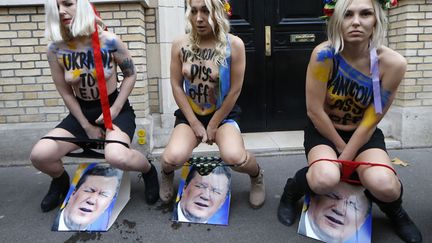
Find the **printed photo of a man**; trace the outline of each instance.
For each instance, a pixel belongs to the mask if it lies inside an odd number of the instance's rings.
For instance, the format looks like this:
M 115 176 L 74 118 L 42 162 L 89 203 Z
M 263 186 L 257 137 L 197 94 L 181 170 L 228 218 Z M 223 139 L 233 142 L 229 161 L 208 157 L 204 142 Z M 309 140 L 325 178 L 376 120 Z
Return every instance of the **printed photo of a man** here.
M 337 242 L 352 243 L 357 242 L 366 243 L 371 241 L 371 223 L 372 219 L 371 212 L 371 203 L 365 195 L 363 186 L 355 186 L 344 182 L 340 182 L 333 192 L 323 195 L 310 195 L 306 197 L 299 225 L 298 233 L 312 238 L 326 242 Z
M 60 210 L 52 228 L 53 231 L 106 231 L 108 226 L 110 217 L 121 182 L 122 171 L 109 166 L 93 164 L 90 164 L 83 169 L 83 173 L 76 184 L 72 183 L 70 190 Z M 76 181 L 74 177 L 73 182 Z
M 173 221 L 212 224 L 228 225 L 228 220 L 230 197 L 230 191 L 231 173 L 229 168 L 224 166 L 218 166 L 209 174 L 205 176 L 200 175 L 192 165 L 186 179 L 180 182 L 179 191 L 174 209 L 173 217 Z

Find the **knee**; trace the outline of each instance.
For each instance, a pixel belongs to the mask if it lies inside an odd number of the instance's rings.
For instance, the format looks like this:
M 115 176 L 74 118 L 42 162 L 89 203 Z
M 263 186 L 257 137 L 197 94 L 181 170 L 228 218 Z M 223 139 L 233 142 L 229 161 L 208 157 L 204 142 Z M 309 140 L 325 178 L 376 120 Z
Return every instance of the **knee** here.
M 114 150 L 105 150 L 105 158 L 106 162 L 115 167 L 119 169 L 126 170 L 128 170 L 128 164 L 127 162 L 129 161 L 128 157 L 126 153 Z
M 164 151 L 164 152 L 161 157 L 161 161 L 160 161 L 163 166 L 180 166 L 184 164 L 189 158 L 189 156 L 185 153 L 183 151 L 175 150 L 172 150 L 168 151 Z
M 33 165 L 35 166 L 39 164 L 40 164 L 41 161 L 43 161 L 43 157 L 42 153 L 39 153 L 41 152 L 35 149 L 33 149 L 30 154 L 29 158 Z
M 313 170 L 309 169 L 309 171 L 307 174 L 307 179 L 309 186 L 311 190 L 319 194 L 323 194 L 328 192 L 330 191 L 339 183 L 340 179 L 340 172 L 336 170 L 335 171 L 331 170 Z
M 31 152 L 29 158 L 33 165 L 36 167 L 41 164 L 44 163 L 48 162 L 52 157 L 45 151 L 41 149 L 38 149 L 38 147 L 34 147 Z
M 388 173 L 370 178 L 368 180 L 365 184 L 367 185 L 367 189 L 371 191 L 379 200 L 384 201 L 393 201 L 397 200 L 400 196 L 401 192 L 401 186 L 399 181 L 395 175 L 393 174 L 386 174 Z
M 221 157 L 223 161 L 227 164 L 240 166 L 244 164 L 247 160 L 249 157 L 248 152 L 246 151 L 238 152 L 230 151 L 226 152 L 226 151 L 223 153 L 221 153 Z

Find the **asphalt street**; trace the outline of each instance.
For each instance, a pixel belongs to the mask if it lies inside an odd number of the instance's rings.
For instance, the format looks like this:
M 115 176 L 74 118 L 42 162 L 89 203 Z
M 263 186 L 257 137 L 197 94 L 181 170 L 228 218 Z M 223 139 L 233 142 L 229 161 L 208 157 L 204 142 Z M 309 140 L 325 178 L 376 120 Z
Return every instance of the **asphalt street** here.
M 291 227 L 284 226 L 278 222 L 276 215 L 277 206 L 287 177 L 293 175 L 297 169 L 301 168 L 306 164 L 304 155 L 280 155 L 257 157 L 264 171 L 267 193 L 265 205 L 261 209 L 255 210 L 248 206 L 249 178 L 245 175 L 234 173 L 232 180 L 232 198 L 230 211 L 229 226 L 198 225 L 185 223 L 181 224 L 170 222 L 172 208 L 162 206 L 160 201 L 151 207 L 144 202 L 144 191 L 143 182 L 138 179 L 138 173 L 131 172 L 131 199 L 108 232 L 98 233 L 68 232 L 51 232 L 51 227 L 57 210 L 46 213 L 42 213 L 39 205 L 49 186 L 50 179 L 30 166 L 4 166 L 0 168 L 0 242 L 219 242 L 318 242 L 297 234 L 298 223 Z M 403 182 L 405 190 L 404 199 L 404 206 L 423 233 L 424 242 L 432 242 L 432 210 L 430 203 L 432 192 L 431 162 L 432 148 L 393 150 L 389 151 L 391 158 L 396 157 L 410 164 L 405 167 L 394 165 Z M 400 242 L 399 238 L 393 232 L 386 218 L 375 205 L 373 211 L 373 242 Z M 72 176 L 76 168 L 76 164 L 66 165 L 67 172 Z M 174 180 L 178 183 L 179 173 Z M 157 160 L 155 164 L 159 168 Z

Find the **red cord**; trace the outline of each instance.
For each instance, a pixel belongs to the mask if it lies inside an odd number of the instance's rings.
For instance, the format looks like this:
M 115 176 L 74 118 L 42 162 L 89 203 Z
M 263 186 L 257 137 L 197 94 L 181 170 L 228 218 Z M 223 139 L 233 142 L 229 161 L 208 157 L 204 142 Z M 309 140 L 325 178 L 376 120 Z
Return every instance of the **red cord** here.
M 339 180 L 344 181 L 350 183 L 361 184 L 360 180 L 356 180 L 350 179 L 350 176 L 354 173 L 358 166 L 362 165 L 375 166 L 379 166 L 384 167 L 389 169 L 396 174 L 397 174 L 395 170 L 391 167 L 385 164 L 373 163 L 369 162 L 353 161 L 340 160 L 334 159 L 318 159 L 310 163 L 309 167 L 311 167 L 314 163 L 322 161 L 328 161 L 332 162 L 339 163 L 342 165 L 341 172 L 341 179 Z
M 108 129 L 113 130 L 112 121 L 110 111 L 110 106 L 107 93 L 106 83 L 103 66 L 102 57 L 100 49 L 100 45 L 98 31 L 98 27 L 95 19 L 94 26 L 95 30 L 92 34 L 92 45 L 94 52 L 94 56 L 96 72 L 96 76 L 99 90 L 101 104 L 102 108 L 104 123 L 105 128 Z M 95 14 L 97 13 L 96 9 L 93 7 Z

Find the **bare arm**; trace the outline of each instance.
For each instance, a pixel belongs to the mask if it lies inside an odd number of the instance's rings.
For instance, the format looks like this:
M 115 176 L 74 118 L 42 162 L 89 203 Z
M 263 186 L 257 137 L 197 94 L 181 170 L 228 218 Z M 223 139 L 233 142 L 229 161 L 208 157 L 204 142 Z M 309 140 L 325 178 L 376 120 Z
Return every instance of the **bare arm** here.
M 381 90 L 381 95 L 383 106 L 383 114 L 376 114 L 373 104 L 369 105 L 364 114 L 362 120 L 342 153 L 339 157 L 339 159 L 346 160 L 354 160 L 358 150 L 362 146 L 369 141 L 378 124 L 387 112 L 393 101 L 399 85 L 405 74 L 407 64 L 405 59 L 397 53 L 383 46 L 383 53 L 381 54 L 379 68 L 380 68 Z
M 128 50 L 127 45 L 120 40 L 114 33 L 104 32 L 108 39 L 114 39 L 117 51 L 113 54 L 115 62 L 121 69 L 124 77 L 120 87 L 120 91 L 115 101 L 110 108 L 112 120 L 118 115 L 129 96 L 133 89 L 136 81 L 136 70 L 131 56 Z M 102 124 L 103 122 L 103 116 L 101 115 L 96 122 Z
M 327 83 L 329 80 L 333 63 L 331 59 L 318 60 L 319 53 L 325 51 L 327 43 L 322 43 L 313 50 L 307 70 L 306 81 L 306 99 L 307 113 L 312 122 L 321 135 L 327 138 L 334 143 L 338 151 L 341 152 L 345 149 L 346 144 L 337 132 L 332 122 L 324 108 L 327 91 Z
M 229 40 L 232 40 L 231 45 L 231 72 L 230 89 L 221 106 L 215 113 L 209 122 L 207 130 L 211 130 L 215 131 L 224 118 L 230 113 L 234 106 L 241 92 L 242 87 L 244 79 L 245 67 L 246 65 L 245 48 L 243 41 L 238 37 L 231 35 Z M 214 136 L 210 136 L 213 138 L 210 140 L 214 141 Z

